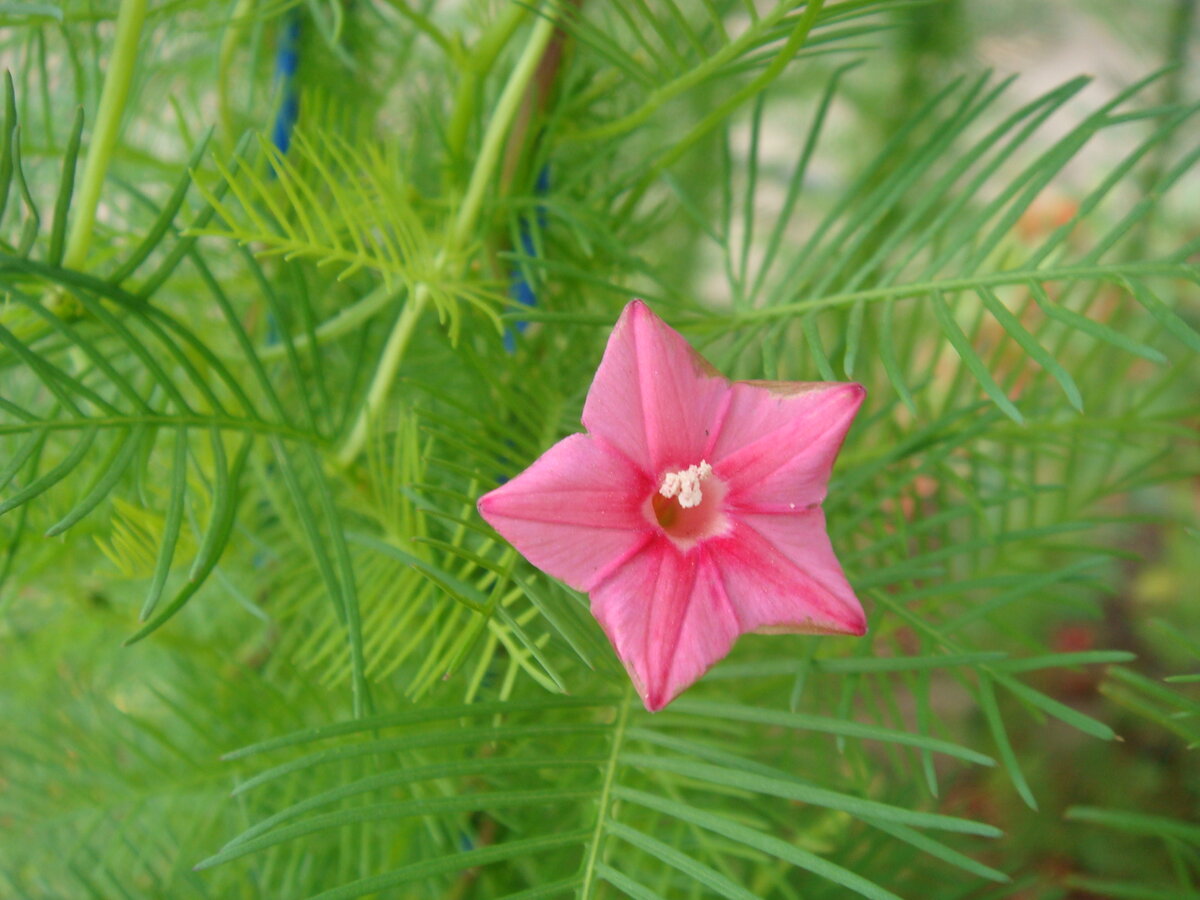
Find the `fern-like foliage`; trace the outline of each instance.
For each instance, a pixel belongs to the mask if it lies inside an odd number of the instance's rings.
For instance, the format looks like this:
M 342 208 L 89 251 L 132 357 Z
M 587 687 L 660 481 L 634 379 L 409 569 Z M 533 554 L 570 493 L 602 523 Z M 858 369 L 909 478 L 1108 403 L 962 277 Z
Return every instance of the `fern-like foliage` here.
M 260 447 L 274 458 L 332 599 L 350 632 L 357 694 L 362 697 L 364 681 L 356 599 L 341 524 L 332 517 L 333 503 L 318 452 L 328 443 L 332 408 L 319 411 L 305 387 L 321 375 L 320 361 L 302 362 L 289 334 L 285 367 L 302 401 L 298 419 L 286 406 L 224 289 L 189 237 L 180 239 L 171 225 L 185 198 L 188 181 L 182 180 L 138 247 L 106 278 L 85 275 L 62 267 L 62 251 L 81 124 L 69 145 L 45 254 L 38 254 L 41 213 L 27 186 L 20 150 L 20 132 L 10 78 L 4 146 L 0 164 L 5 190 L 17 184 L 24 204 L 19 240 L 4 245 L 0 268 L 11 274 L 5 323 L 0 323 L 4 367 L 13 386 L 2 402 L 8 422 L 0 427 L 13 449 L 1 481 L 12 488 L 0 512 L 18 511 L 22 518 L 9 552 L 31 527 L 25 520 L 30 504 L 65 481 L 76 485 L 75 495 L 44 531 L 49 538 L 69 531 L 128 481 L 132 462 L 140 461 L 134 485 L 137 507 L 160 505 L 161 531 L 150 537 L 157 548 L 152 578 L 140 613 L 143 624 L 129 639 L 141 640 L 179 612 L 212 574 L 235 531 L 252 452 Z M 228 345 L 213 345 L 151 299 L 184 258 L 190 261 L 228 332 Z M 274 288 L 247 255 L 264 306 L 286 328 L 289 321 Z M 169 585 L 184 527 L 191 529 L 195 550 L 184 580 Z M 130 280 L 173 232 L 175 245 L 138 285 Z M 167 472 L 164 484 L 148 483 L 148 465 Z M 220 356 L 241 354 L 237 375 Z M 211 206 L 197 215 L 201 223 L 212 216 Z
M 1113 772 L 1150 744 L 1174 760 L 1196 742 L 1194 615 L 1177 603 L 1155 608 L 1168 623 L 1142 635 L 1138 548 L 1195 522 L 1170 489 L 1200 473 L 1197 285 L 1195 104 L 1171 69 L 1085 103 L 1082 77 L 1017 99 L 1012 80 L 967 71 L 900 101 L 887 92 L 911 4 L 881 0 L 463 4 L 181 3 L 150 11 L 134 48 L 124 136 L 103 177 L 103 200 L 83 258 L 66 252 L 93 186 L 84 161 L 99 144 L 108 18 L 119 28 L 134 1 L 3 10 L 19 71 L 6 81 L 0 148 L 0 706 L 0 823 L 0 892 L 21 897 L 509 897 L 954 898 L 1014 895 L 1028 886 L 1037 834 L 1139 849 L 1149 874 L 1078 852 L 1062 884 L 1117 897 L 1194 896 L 1197 831 L 1177 804 L 1113 795 Z M 751 637 L 664 713 L 644 713 L 583 597 L 533 569 L 475 514 L 476 498 L 574 430 L 610 325 L 631 295 L 644 296 L 732 378 L 862 381 L 871 398 L 846 443 L 825 505 L 834 545 L 871 617 L 867 638 Z M 299 22 L 299 123 L 284 150 L 274 139 L 281 34 Z M 1062 746 L 1079 755 L 1082 787 L 1051 769 Z M 882 139 L 875 131 L 879 103 L 904 110 Z M 1061 636 L 1082 622 L 1101 638 L 1077 645 Z
M 232 757 L 318 745 L 246 780 L 239 790 L 258 790 L 282 779 L 313 782 L 326 765 L 385 753 L 395 760 L 367 777 L 307 797 L 251 827 L 202 865 L 212 865 L 355 822 L 478 810 L 477 817 L 459 819 L 459 830 L 442 836 L 440 852 L 413 836 L 394 869 L 347 885 L 329 895 L 351 897 L 536 853 L 526 878 L 550 896 L 576 891 L 589 896 L 602 880 L 626 891 L 668 894 L 694 880 L 727 896 L 757 896 L 746 887 L 747 863 L 767 856 L 786 866 L 796 866 L 867 897 L 897 896 L 836 861 L 795 845 L 793 836 L 817 826 L 831 838 L 851 838 L 859 828 L 874 827 L 984 877 L 1005 880 L 1002 874 L 980 865 L 917 829 L 989 836 L 998 834 L 991 826 L 933 813 L 919 812 L 828 788 L 743 756 L 744 738 L 766 739 L 781 728 L 842 735 L 941 753 L 977 764 L 993 764 L 990 758 L 950 743 L 883 728 L 730 704 L 690 701 L 662 718 L 632 711 L 628 692 L 620 701 L 580 698 L 439 706 L 300 733 L 233 753 Z M 540 788 L 493 792 L 483 788 L 496 772 L 535 772 Z M 810 815 L 780 832 L 789 803 L 798 801 L 810 806 Z M 481 788 L 441 795 L 434 780 L 448 778 Z M 469 876 L 483 878 L 490 892 L 500 897 L 516 886 L 486 874 Z M 419 725 L 400 738 L 380 737 L 384 729 Z M 574 876 L 556 880 L 565 858 L 576 862 Z M 482 758 L 474 751 L 480 740 L 496 747 Z M 372 795 L 403 800 L 367 804 Z M 713 723 L 725 733 L 713 741 Z M 727 808 L 738 797 L 742 811 Z M 554 750 L 541 749 L 552 736 Z
M 220 163 L 218 168 L 237 203 L 236 210 L 209 190 L 201 188 L 223 224 L 195 230 L 191 234 L 229 237 L 253 248 L 258 256 L 280 255 L 287 259 L 304 258 L 336 268 L 339 279 L 346 279 L 365 268 L 380 276 L 385 291 L 414 293 L 417 285 L 423 285 L 456 337 L 459 329 L 457 304 L 463 301 L 488 314 L 501 298 L 493 291 L 473 280 L 456 279 L 449 274 L 462 270 L 462 261 L 448 253 L 446 234 L 430 230 L 439 227 L 436 217 L 426 223 L 416 205 L 415 187 L 397 179 L 404 168 L 392 149 L 364 140 L 362 150 L 335 133 L 321 132 L 310 140 L 303 131 L 296 131 L 287 155 L 260 137 L 260 150 L 268 165 L 267 171 L 257 175 L 253 166 L 239 166 L 235 173 Z M 441 223 L 440 232 L 447 232 L 449 223 Z

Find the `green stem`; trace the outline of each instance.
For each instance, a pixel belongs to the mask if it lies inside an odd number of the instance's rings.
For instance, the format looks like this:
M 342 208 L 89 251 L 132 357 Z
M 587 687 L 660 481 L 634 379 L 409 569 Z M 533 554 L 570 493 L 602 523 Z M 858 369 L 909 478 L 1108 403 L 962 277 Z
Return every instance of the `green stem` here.
M 194 414 L 162 414 L 153 412 L 149 414 L 107 415 L 88 417 L 76 417 L 53 420 L 33 420 L 12 424 L 0 424 L 0 437 L 41 432 L 57 432 L 78 431 L 92 428 L 105 429 L 118 429 L 142 426 L 168 428 L 178 426 L 216 428 L 233 433 L 278 436 L 297 443 L 314 445 L 323 450 L 325 445 L 321 438 L 313 433 L 260 419 L 240 419 L 226 415 L 222 416 Z
M 600 851 L 608 818 L 608 810 L 628 720 L 631 690 L 628 684 L 622 694 L 614 729 L 609 758 L 605 767 L 603 782 L 598 804 L 597 818 L 589 845 L 588 853 L 584 863 L 579 894 L 583 900 L 592 900 L 597 879 L 596 872 L 597 864 L 600 860 Z
M 716 327 L 740 326 L 750 322 L 783 318 L 833 307 L 843 307 L 861 301 L 872 302 L 897 300 L 928 295 L 936 291 L 946 293 L 975 290 L 985 287 L 1082 280 L 1114 281 L 1127 276 L 1180 278 L 1195 282 L 1200 278 L 1200 265 L 1167 261 L 1072 265 L 1003 271 L 973 276 L 900 284 L 836 294 L 759 308 L 737 310 L 727 315 L 706 317 L 700 322 Z M 538 319 L 538 313 L 532 310 L 521 317 L 531 321 Z
M 453 105 L 453 113 L 447 129 L 447 170 L 452 173 L 463 156 L 471 121 L 475 113 L 478 85 L 487 75 L 500 52 L 510 39 L 528 11 L 521 3 L 513 4 L 469 53 L 460 52 L 461 63 L 465 68 L 457 89 Z
M 472 235 L 482 209 L 485 192 L 492 179 L 503 149 L 505 138 L 556 26 L 555 20 L 547 13 L 538 19 L 497 103 L 493 117 L 489 123 L 461 205 L 448 237 L 446 248 L 439 254 L 433 268 L 439 276 Z M 431 299 L 428 283 L 418 284 L 390 334 L 358 417 L 349 437 L 338 455 L 338 463 L 344 467 L 352 464 L 362 449 L 372 422 L 386 401 L 416 324 Z
M 653 178 L 671 165 L 706 134 L 728 119 L 731 112 L 747 100 L 761 93 L 779 76 L 804 46 L 810 32 L 821 12 L 824 0 L 809 0 L 805 12 L 790 35 L 786 43 L 777 54 L 769 66 L 749 83 L 726 99 L 713 109 L 681 140 L 660 157 L 652 167 L 648 177 Z
M 116 144 L 137 58 L 138 45 L 147 9 L 147 0 L 121 0 L 117 20 L 114 46 L 103 86 L 95 127 L 90 141 L 75 212 L 62 265 L 69 269 L 79 269 L 85 261 L 91 238 L 101 191 L 113 150 Z
M 460 246 L 467 240 L 478 218 L 485 190 L 497 166 L 510 127 L 556 27 L 555 20 L 547 14 L 539 18 L 519 59 L 511 74 L 497 103 L 494 115 L 487 128 L 450 240 L 452 246 Z
M 338 455 L 338 463 L 345 468 L 351 465 L 357 457 L 365 442 L 370 425 L 386 399 L 415 327 L 429 300 L 429 292 L 425 283 L 420 283 L 401 312 L 383 350 L 380 361 L 353 429 L 346 443 Z
M 782 73 L 803 47 L 822 10 L 824 0 L 809 0 L 805 11 L 785 44 L 768 67 L 748 84 L 727 98 L 710 112 L 678 142 L 673 145 L 653 162 L 625 199 L 621 208 L 621 215 L 629 215 L 636 207 L 644 194 L 663 172 L 689 150 L 706 134 L 728 120 L 729 114 L 746 100 L 761 93 Z M 645 118 L 639 118 L 630 128 L 642 123 Z M 610 123 L 614 127 L 621 122 Z
M 253 14 L 253 0 L 238 0 L 221 41 L 217 63 L 218 73 L 217 92 L 218 118 L 220 123 L 219 140 L 226 155 L 231 155 L 234 151 L 234 140 L 235 128 L 229 83 L 233 56 L 242 37 L 246 23 Z
M 449 57 L 455 58 L 457 53 L 455 45 L 436 25 L 431 19 L 411 7 L 407 0 L 386 0 L 389 6 L 406 19 L 418 30 L 425 34 L 431 40 Z
M 740 58 L 793 9 L 794 3 L 781 1 L 771 12 L 756 21 L 734 40 L 726 44 L 715 53 L 687 72 L 652 92 L 642 106 L 621 118 L 566 137 L 573 142 L 588 143 L 614 138 L 634 130 L 656 115 L 664 104 L 717 74 L 726 65 Z
M 322 345 L 336 340 L 356 330 L 397 298 L 396 292 L 381 285 L 361 299 L 339 311 L 316 327 L 314 333 L 316 344 Z M 255 347 L 255 353 L 263 363 L 276 362 L 287 357 L 288 347 L 283 343 L 268 344 Z M 296 350 L 309 350 L 310 339 L 309 334 L 297 334 L 292 341 Z M 240 355 L 231 349 L 228 356 Z

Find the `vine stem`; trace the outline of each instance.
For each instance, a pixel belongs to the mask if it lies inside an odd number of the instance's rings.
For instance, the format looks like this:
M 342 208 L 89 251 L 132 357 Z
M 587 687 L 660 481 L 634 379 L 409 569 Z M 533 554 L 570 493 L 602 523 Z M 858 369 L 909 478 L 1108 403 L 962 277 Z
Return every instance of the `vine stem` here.
M 509 76 L 487 128 L 459 210 L 447 239 L 447 245 L 438 255 L 434 264 L 434 272 L 441 275 L 450 260 L 457 254 L 448 251 L 461 249 L 470 237 L 478 220 L 487 186 L 492 179 L 502 153 L 505 139 L 556 26 L 555 18 L 543 12 L 539 17 L 517 62 Z M 417 322 L 430 301 L 431 292 L 427 282 L 417 285 L 397 320 L 387 341 L 353 429 L 337 456 L 337 461 L 343 468 L 351 465 L 362 450 L 372 421 L 386 401 Z
M 235 130 L 229 81 L 232 60 L 245 28 L 245 24 L 253 14 L 253 0 L 237 0 L 219 47 L 217 66 L 218 75 L 217 92 L 218 120 L 220 125 L 219 138 L 226 155 L 232 155 L 235 149 L 234 138 Z
M 95 126 L 89 145 L 75 211 L 62 266 L 69 269 L 79 269 L 85 261 L 93 230 L 102 187 L 117 139 L 137 59 L 138 46 L 147 10 L 147 0 L 121 0 L 117 18 L 115 40 L 101 95 Z
M 628 720 L 631 690 L 627 684 L 622 694 L 615 724 L 609 758 L 605 767 L 603 781 L 598 806 L 597 817 L 582 872 L 580 894 L 581 900 L 592 900 L 595 888 L 597 863 L 600 859 L 600 849 L 607 821 L 612 789 L 618 767 L 618 760 L 623 743 Z

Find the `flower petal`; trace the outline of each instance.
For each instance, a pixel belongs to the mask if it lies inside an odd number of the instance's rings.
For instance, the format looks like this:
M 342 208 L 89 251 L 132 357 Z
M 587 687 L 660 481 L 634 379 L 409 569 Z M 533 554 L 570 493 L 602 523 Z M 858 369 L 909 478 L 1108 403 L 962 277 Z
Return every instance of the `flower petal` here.
M 728 383 L 672 329 L 638 299 L 628 304 L 614 328 L 586 400 L 582 420 L 589 433 L 609 442 L 656 479 L 667 471 L 681 469 L 700 462 L 711 427 L 727 397 Z
M 653 488 L 648 478 L 624 458 L 578 433 L 555 444 L 524 472 L 479 499 L 479 513 L 534 565 L 579 590 L 589 591 L 596 580 L 648 541 L 653 531 L 640 506 Z
M 777 631 L 863 635 L 866 631 L 866 619 L 862 607 L 846 579 L 827 536 L 824 511 L 818 508 L 790 514 L 740 514 L 728 536 L 712 540 L 707 546 L 718 566 L 725 588 L 745 631 Z
M 728 411 L 707 455 L 716 473 L 731 489 L 726 503 L 736 508 L 765 512 L 787 512 L 817 505 L 824 499 L 832 466 L 851 423 L 866 394 L 862 386 L 854 383 L 778 384 L 769 387 L 747 382 L 734 383 Z
M 591 592 L 592 611 L 616 649 L 648 710 L 658 711 L 727 654 L 742 628 L 737 614 L 726 595 L 716 567 L 703 547 L 683 554 L 666 539 L 660 537 L 617 569 Z

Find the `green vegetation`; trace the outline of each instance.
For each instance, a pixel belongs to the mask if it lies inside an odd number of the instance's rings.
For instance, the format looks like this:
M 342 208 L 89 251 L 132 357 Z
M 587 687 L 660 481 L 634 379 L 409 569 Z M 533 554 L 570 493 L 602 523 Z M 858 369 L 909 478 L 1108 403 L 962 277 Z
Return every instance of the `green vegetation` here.
M 1200 442 L 1200 107 L 1193 68 L 1194 2 L 996 5 L 966 0 L 415 2 L 72 0 L 0 4 L 3 122 L 0 144 L 0 872 L 3 898 L 842 898 L 1200 898 L 1200 693 Z M 532 568 L 476 515 L 475 499 L 573 430 L 612 322 L 639 295 L 732 378 L 861 381 L 869 397 L 844 447 L 825 506 L 835 547 L 871 619 L 865 639 L 753 635 L 665 712 L 645 714 L 583 597 Z M 1121 77 L 1051 81 L 984 62 L 1029 17 L 1028 34 L 1091 34 Z

